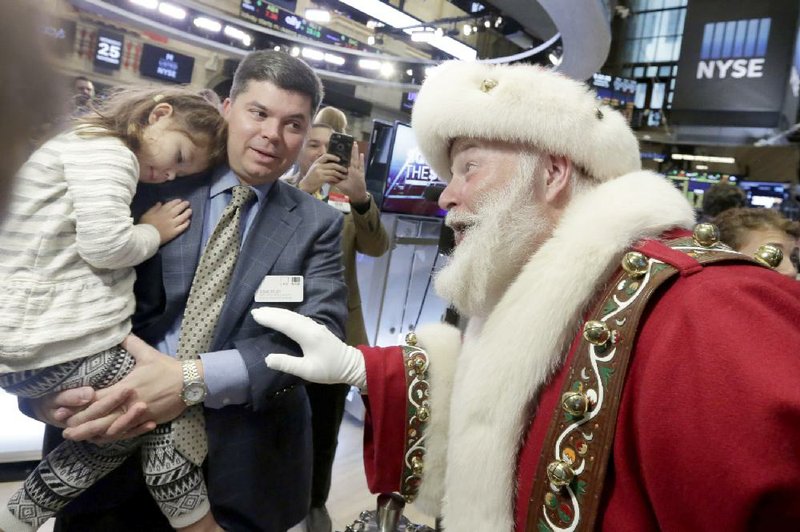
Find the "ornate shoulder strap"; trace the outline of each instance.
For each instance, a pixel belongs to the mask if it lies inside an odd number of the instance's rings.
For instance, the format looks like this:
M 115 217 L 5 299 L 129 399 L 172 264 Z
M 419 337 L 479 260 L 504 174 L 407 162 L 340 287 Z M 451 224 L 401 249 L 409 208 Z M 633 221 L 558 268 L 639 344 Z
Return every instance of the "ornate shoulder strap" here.
M 665 243 L 670 249 L 651 241 L 654 253 L 650 253 L 646 244 L 624 254 L 620 270 L 613 278 L 591 319 L 585 323 L 582 338 L 570 366 L 563 386 L 561 402 L 553 414 L 532 485 L 526 528 L 527 532 L 588 531 L 593 529 L 601 496 L 614 436 L 618 409 L 629 360 L 639 322 L 649 299 L 657 288 L 678 272 L 705 264 L 728 260 L 755 261 L 719 243 L 715 227 L 700 223 L 692 237 L 680 238 Z M 659 258 L 664 259 L 671 255 L 673 264 L 684 263 L 676 267 Z M 659 255 L 658 248 L 666 252 Z

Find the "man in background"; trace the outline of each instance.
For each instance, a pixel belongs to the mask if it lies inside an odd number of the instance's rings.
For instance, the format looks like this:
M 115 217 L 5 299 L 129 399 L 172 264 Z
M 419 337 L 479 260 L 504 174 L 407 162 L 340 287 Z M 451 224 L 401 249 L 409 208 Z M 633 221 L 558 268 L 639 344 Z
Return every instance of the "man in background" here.
M 77 76 L 73 82 L 73 106 L 72 117 L 78 117 L 84 115 L 92 110 L 94 101 L 96 94 L 93 82 L 84 76 Z

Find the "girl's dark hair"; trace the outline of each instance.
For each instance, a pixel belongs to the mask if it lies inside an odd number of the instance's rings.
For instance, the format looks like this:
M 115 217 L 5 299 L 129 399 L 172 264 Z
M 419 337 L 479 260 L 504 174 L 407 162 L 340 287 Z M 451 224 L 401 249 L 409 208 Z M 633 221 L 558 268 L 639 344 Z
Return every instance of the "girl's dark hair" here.
M 188 90 L 159 88 L 157 89 L 123 89 L 113 94 L 92 113 L 76 119 L 77 124 L 99 128 L 103 131 L 93 129 L 80 131 L 84 136 L 110 135 L 121 139 L 134 153 L 138 153 L 141 147 L 143 131 L 148 124 L 150 115 L 156 106 L 163 103 L 171 105 L 173 109 L 172 117 L 178 130 L 185 134 L 197 145 L 206 148 L 210 165 L 214 166 L 226 161 L 227 125 L 219 110 L 201 96 Z

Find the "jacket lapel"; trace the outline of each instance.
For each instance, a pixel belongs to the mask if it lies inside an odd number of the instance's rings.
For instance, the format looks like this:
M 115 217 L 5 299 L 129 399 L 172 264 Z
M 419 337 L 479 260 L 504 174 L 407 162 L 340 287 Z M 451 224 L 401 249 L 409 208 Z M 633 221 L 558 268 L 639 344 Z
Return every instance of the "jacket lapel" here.
M 259 207 L 259 211 L 243 245 L 231 281 L 231 286 L 220 316 L 212 349 L 223 349 L 223 340 L 229 338 L 231 332 L 253 303 L 254 295 L 264 276 L 268 274 L 301 222 L 301 217 L 293 212 L 297 204 L 281 188 L 288 186 L 278 180 L 270 189 L 266 202 Z
M 196 186 L 196 180 L 192 187 L 178 186 L 170 189 L 164 201 L 176 198 L 189 200 L 192 211 L 191 223 L 185 233 L 162 247 L 160 251 L 162 259 L 162 279 L 167 303 L 184 305 L 190 289 L 199 260 L 206 204 L 208 198 L 210 179 L 210 174 L 203 182 L 201 186 Z M 188 182 L 193 177 L 182 181 Z

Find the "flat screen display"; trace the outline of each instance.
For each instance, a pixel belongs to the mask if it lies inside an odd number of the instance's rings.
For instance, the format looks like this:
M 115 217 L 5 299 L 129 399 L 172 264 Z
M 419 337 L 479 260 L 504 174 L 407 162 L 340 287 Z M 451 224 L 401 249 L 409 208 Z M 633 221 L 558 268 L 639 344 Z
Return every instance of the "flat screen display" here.
M 380 209 L 381 208 L 388 169 L 391 155 L 394 130 L 393 124 L 378 120 L 374 120 L 367 153 L 365 174 L 367 189 Z
M 437 202 L 433 200 L 445 185 L 438 177 L 424 159 L 418 147 L 414 133 L 410 126 L 396 121 L 395 125 L 382 208 L 386 212 L 427 216 L 445 216 L 446 212 L 438 207 Z
M 121 61 L 124 44 L 124 39 L 123 35 L 115 32 L 109 31 L 103 28 L 99 28 L 97 34 L 96 48 L 94 60 L 94 65 L 101 68 L 119 70 L 121 65 Z
M 175 83 L 186 84 L 191 82 L 194 63 L 194 58 L 145 43 L 143 45 L 140 63 L 140 73 L 144 76 Z
M 738 185 L 746 192 L 747 198 L 747 206 L 751 207 L 774 208 L 778 208 L 787 196 L 789 189 L 789 183 L 770 182 L 742 181 Z

